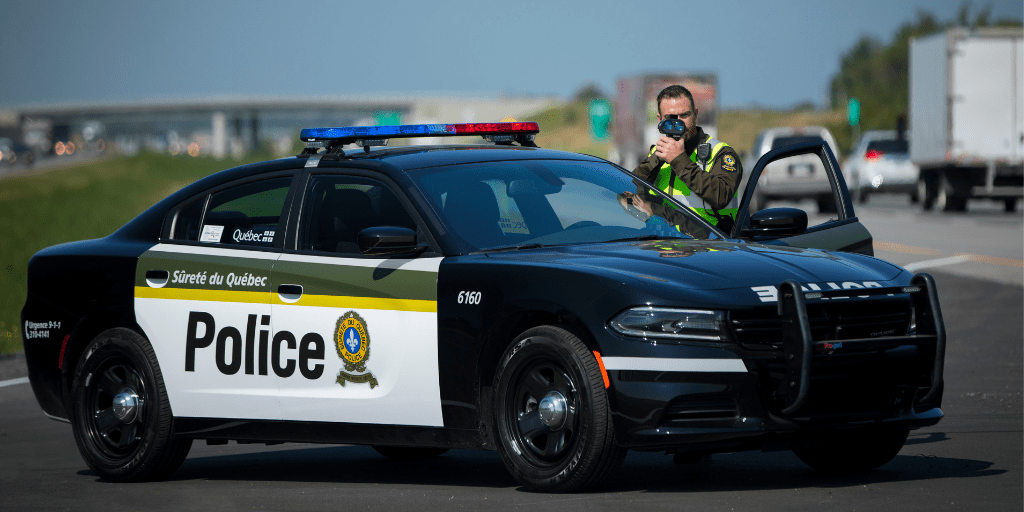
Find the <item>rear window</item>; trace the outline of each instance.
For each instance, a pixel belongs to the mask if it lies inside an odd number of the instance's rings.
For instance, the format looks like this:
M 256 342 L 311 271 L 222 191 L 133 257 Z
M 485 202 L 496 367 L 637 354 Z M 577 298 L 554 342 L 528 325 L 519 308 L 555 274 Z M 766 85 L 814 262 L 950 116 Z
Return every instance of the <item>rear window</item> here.
M 823 138 L 821 136 L 813 135 L 803 135 L 801 136 L 797 136 L 779 137 L 774 139 L 772 145 L 773 150 L 781 147 L 804 143 L 811 142 L 822 142 Z
M 867 151 L 875 150 L 883 153 L 892 154 L 907 153 L 909 152 L 907 140 L 878 140 L 869 142 L 867 149 Z

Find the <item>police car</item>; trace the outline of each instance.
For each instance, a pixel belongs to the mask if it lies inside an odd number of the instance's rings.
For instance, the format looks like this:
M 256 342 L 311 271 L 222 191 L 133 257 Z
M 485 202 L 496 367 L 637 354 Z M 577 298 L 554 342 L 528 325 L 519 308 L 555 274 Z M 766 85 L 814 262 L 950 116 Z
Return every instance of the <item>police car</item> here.
M 933 279 L 871 257 L 871 236 L 858 220 L 838 166 L 827 145 L 811 143 L 772 150 L 753 167 L 751 184 L 773 159 L 817 154 L 828 172 L 839 213 L 810 228 L 805 212 L 791 207 L 750 212 L 751 188 L 745 191 L 735 226 L 726 233 L 675 203 L 675 220 L 645 215 L 628 200 L 630 192 L 672 207 L 672 200 L 603 159 L 535 147 L 536 123 L 505 123 L 306 129 L 300 135 L 309 147 L 296 157 L 237 167 L 206 177 L 167 197 L 106 238 L 57 245 L 38 252 L 29 263 L 27 301 L 22 313 L 25 352 L 34 393 L 47 416 L 70 423 L 84 460 L 100 477 L 113 481 L 153 480 L 168 476 L 182 463 L 194 441 L 351 443 L 370 445 L 386 456 L 402 459 L 433 457 L 449 449 L 498 450 L 507 469 L 527 490 L 574 491 L 599 484 L 631 450 L 666 452 L 681 462 L 719 452 L 786 448 L 821 470 L 864 470 L 885 464 L 899 452 L 909 431 L 939 422 L 945 335 Z M 383 147 L 391 138 L 481 134 L 488 144 Z

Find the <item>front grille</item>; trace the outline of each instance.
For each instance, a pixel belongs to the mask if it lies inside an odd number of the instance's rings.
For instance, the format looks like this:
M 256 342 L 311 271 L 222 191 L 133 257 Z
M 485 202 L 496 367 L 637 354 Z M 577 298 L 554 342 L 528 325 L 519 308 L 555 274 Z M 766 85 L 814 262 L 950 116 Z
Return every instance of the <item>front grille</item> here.
M 911 315 L 911 305 L 909 300 L 885 300 L 857 301 L 853 299 L 834 299 L 828 303 L 808 304 L 807 310 L 813 342 L 906 335 Z M 734 338 L 744 349 L 756 351 L 781 351 L 783 341 L 782 320 L 774 307 L 759 310 L 730 312 L 730 323 Z
M 839 414 L 875 414 L 897 403 L 909 403 L 906 398 L 926 386 L 935 350 L 914 345 L 885 349 L 867 345 L 859 349 L 849 345 L 837 351 L 825 351 L 817 345 L 811 361 L 808 403 L 801 411 L 801 415 L 820 416 Z M 907 334 L 912 312 L 911 302 L 904 297 L 880 300 L 835 299 L 806 305 L 812 340 L 821 342 L 903 336 Z M 786 367 L 783 355 L 783 323 L 775 307 L 756 310 L 730 312 L 729 323 L 736 343 L 751 355 L 760 355 L 755 363 L 760 397 L 768 409 L 777 415 L 785 407 L 787 390 Z

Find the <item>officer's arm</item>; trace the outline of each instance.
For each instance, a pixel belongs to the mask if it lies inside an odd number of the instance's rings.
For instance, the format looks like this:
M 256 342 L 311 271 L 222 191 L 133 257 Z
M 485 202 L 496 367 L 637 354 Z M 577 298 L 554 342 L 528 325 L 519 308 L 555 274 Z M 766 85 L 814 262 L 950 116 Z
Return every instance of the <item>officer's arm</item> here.
M 653 154 L 652 154 L 643 160 L 634 168 L 633 173 L 648 183 L 653 183 L 653 182 L 657 175 L 658 169 L 661 167 L 662 163 L 661 159 Z
M 713 208 L 717 210 L 725 208 L 735 195 L 742 176 L 742 167 L 738 156 L 732 148 L 727 147 L 718 152 L 709 172 L 701 170 L 695 162 L 691 161 L 687 155 L 680 155 L 671 161 L 671 165 L 674 173 L 690 188 L 691 192 L 699 196 Z M 724 162 L 725 155 L 731 155 L 735 165 L 729 165 Z

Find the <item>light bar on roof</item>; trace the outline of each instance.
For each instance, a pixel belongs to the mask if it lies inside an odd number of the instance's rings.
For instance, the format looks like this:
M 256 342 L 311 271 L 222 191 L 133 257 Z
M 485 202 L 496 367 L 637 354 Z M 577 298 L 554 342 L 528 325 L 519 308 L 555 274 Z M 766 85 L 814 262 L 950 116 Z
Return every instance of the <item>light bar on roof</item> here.
M 336 141 L 343 144 L 352 142 L 358 139 L 380 139 L 414 137 L 475 135 L 487 136 L 492 135 L 532 135 L 539 132 L 539 125 L 535 122 L 501 122 L 495 123 L 426 124 L 410 125 L 322 128 L 312 128 L 300 130 L 300 140 L 307 142 L 319 142 L 325 140 Z

